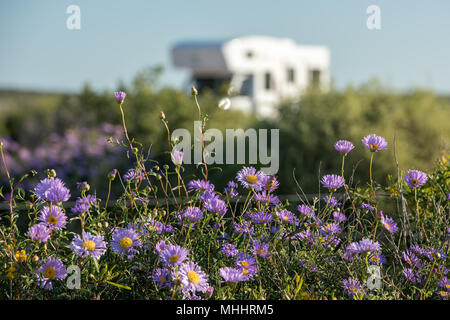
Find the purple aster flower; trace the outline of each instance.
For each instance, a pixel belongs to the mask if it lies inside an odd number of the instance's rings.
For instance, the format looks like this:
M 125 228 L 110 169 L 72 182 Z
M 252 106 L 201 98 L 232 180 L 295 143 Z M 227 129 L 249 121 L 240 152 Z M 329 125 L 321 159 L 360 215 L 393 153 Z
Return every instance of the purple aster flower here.
M 423 172 L 418 170 L 410 170 L 405 174 L 404 178 L 405 180 L 408 184 L 410 188 L 416 188 L 420 187 L 424 184 L 425 184 L 428 178 L 426 174 L 426 173 Z
M 173 163 L 177 166 L 181 165 L 183 160 L 184 153 L 182 151 L 172 150 L 171 155 L 171 159 Z
M 118 228 L 113 233 L 111 246 L 113 250 L 117 255 L 118 253 L 122 259 L 125 255 L 128 259 L 132 259 L 134 254 L 138 252 L 137 248 L 138 249 L 142 244 L 139 238 L 138 234 L 135 229 L 130 228 L 124 229 L 126 228 Z
M 167 245 L 165 241 L 163 240 L 158 241 L 155 245 L 155 248 L 158 254 L 160 254 L 166 249 Z
M 237 180 L 241 183 L 244 188 L 249 189 L 247 188 L 252 188 L 256 191 L 261 191 L 263 186 L 262 183 L 264 175 L 261 171 L 256 171 L 256 169 L 252 167 L 244 167 L 237 173 L 236 180 Z
M 129 169 L 123 176 L 124 180 L 128 182 L 132 182 L 137 181 L 137 182 L 141 181 L 144 177 L 144 173 L 135 169 Z
M 183 247 L 174 245 L 168 245 L 164 250 L 160 252 L 160 260 L 164 263 L 169 266 L 174 266 L 182 264 L 183 262 L 186 258 L 189 252 L 189 250 Z
M 328 189 L 338 189 L 342 187 L 345 183 L 345 181 L 343 177 L 336 175 L 332 174 L 330 175 L 326 175 L 322 177 L 321 182 L 323 186 L 324 187 Z
M 327 196 L 324 197 L 324 200 L 327 205 L 328 203 L 328 207 L 333 208 L 337 206 L 339 206 L 342 204 L 338 202 L 335 197 L 327 195 Z
M 204 293 L 208 290 L 209 286 L 208 281 L 208 277 L 201 269 L 196 263 L 189 261 L 180 265 L 178 276 L 181 278 L 181 283 L 184 291 L 185 290 L 195 293 L 199 291 Z
M 187 185 L 189 191 L 210 191 L 210 192 L 214 190 L 215 186 L 208 181 L 202 180 L 191 180 Z
M 385 228 L 387 230 L 392 234 L 398 231 L 398 228 L 396 223 L 393 219 L 384 216 L 382 211 L 380 209 L 381 222 L 382 224 Z
M 291 211 L 287 210 L 282 210 L 276 213 L 278 218 L 283 222 L 292 224 L 295 223 L 295 217 L 293 213 Z
M 91 195 L 87 195 L 84 197 L 78 197 L 75 203 L 75 207 L 71 209 L 72 213 L 79 214 L 86 212 L 90 209 L 92 205 L 96 203 L 97 200 L 95 196 Z
M 253 194 L 255 195 L 252 197 L 257 201 L 265 203 L 270 203 L 276 206 L 280 203 L 280 202 L 277 196 L 271 194 L 266 192 L 267 191 L 261 191 L 263 192 Z
M 312 234 L 311 230 L 305 230 L 295 234 L 292 238 L 294 239 L 305 240 L 310 244 L 314 243 L 315 242 Z
M 77 182 L 76 184 L 78 189 L 82 191 L 89 191 L 90 187 L 90 186 L 87 181 L 82 181 L 84 182 Z
M 273 220 L 272 214 L 268 212 L 264 212 L 260 211 L 262 212 L 256 212 L 251 218 L 254 223 L 259 224 L 271 223 Z
M 276 177 L 277 176 L 271 175 L 263 175 L 260 182 L 263 187 L 264 190 L 271 193 L 272 192 L 274 192 L 279 186 L 279 182 Z
M 83 258 L 89 256 L 93 257 L 93 258 L 98 260 L 106 251 L 106 243 L 102 235 L 95 236 L 88 232 L 83 232 L 81 236 L 77 234 L 74 238 L 71 244 L 71 250 L 74 251 L 74 254 Z
M 43 265 L 39 269 L 38 279 L 38 283 L 40 287 L 46 290 L 52 290 L 53 287 L 52 282 L 53 279 L 59 279 L 61 280 L 67 277 L 67 272 L 65 267 L 61 260 L 58 258 L 49 257 Z
M 350 142 L 346 140 L 338 140 L 334 145 L 335 150 L 336 150 L 341 153 L 346 154 L 350 152 L 354 147 L 354 145 Z
M 183 211 L 179 214 L 179 217 L 180 221 L 189 223 L 190 224 L 194 224 L 203 218 L 203 211 L 200 209 L 195 207 L 189 206 Z
M 388 144 L 386 140 L 383 137 L 373 134 L 365 137 L 360 141 L 372 152 L 376 152 L 382 150 L 386 148 Z
M 230 257 L 236 256 L 238 253 L 238 251 L 235 245 L 227 243 L 226 243 L 222 245 L 221 250 L 221 251 L 225 256 Z
M 164 225 L 164 227 L 163 232 L 166 233 L 175 233 L 175 229 L 170 225 Z
M 241 269 L 239 269 L 228 267 L 224 267 L 219 269 L 219 273 L 220 275 L 224 280 L 224 282 L 233 283 L 241 282 L 242 281 L 248 281 L 249 278 L 243 274 Z
M 297 210 L 302 214 L 310 218 L 315 218 L 315 216 L 312 208 L 309 206 L 303 204 L 298 206 L 297 205 Z
M 246 233 L 251 234 L 253 231 L 253 226 L 248 222 L 244 222 L 241 224 L 237 224 L 239 223 L 234 224 L 233 227 L 235 231 L 236 232 L 241 234 Z
M 382 254 L 378 251 L 373 251 L 368 257 L 370 263 L 373 264 L 378 264 L 380 263 L 385 264 L 387 261 L 384 255 Z
M 257 263 L 256 259 L 252 256 L 243 254 L 244 253 L 239 253 L 235 258 L 236 263 L 236 267 L 242 271 L 243 275 L 249 278 L 250 279 L 254 278 L 253 277 L 257 272 Z
M 364 238 L 358 242 L 359 253 L 369 252 L 382 250 L 381 249 L 381 247 L 379 243 L 377 242 L 375 242 L 367 238 Z
M 341 232 L 341 228 L 335 223 L 329 223 L 325 224 L 320 227 L 320 231 L 323 235 L 327 235 L 336 234 Z
M 406 268 L 403 270 L 403 274 L 407 280 L 413 283 L 421 283 L 421 279 L 419 273 L 410 268 Z
M 358 297 L 361 296 L 365 294 L 365 290 L 362 285 L 360 281 L 352 279 L 353 278 L 347 278 L 349 279 L 344 279 L 342 282 L 344 290 L 348 295 L 350 297 L 354 296 Z
M 47 178 L 40 181 L 34 190 L 39 199 L 43 201 L 47 201 L 55 203 L 66 202 L 70 197 L 70 191 L 65 186 L 64 182 L 58 178 Z
M 156 283 L 159 288 L 168 287 L 166 288 L 171 288 L 172 286 L 171 278 L 172 274 L 171 274 L 170 270 L 169 270 L 165 268 L 157 268 L 154 272 L 151 278 Z
M 126 96 L 126 93 L 122 91 L 118 91 L 120 92 L 114 92 L 114 97 L 116 101 L 120 104 L 123 103 L 124 100 Z
M 51 230 L 59 230 L 65 228 L 67 222 L 67 218 L 60 207 L 53 205 L 52 204 L 51 209 L 51 211 L 49 206 L 46 206 L 42 208 L 39 216 L 38 219 L 40 221 Z
M 445 276 L 439 280 L 438 285 L 439 287 L 444 288 L 447 290 L 450 290 L 450 280 L 446 277 Z
M 346 260 L 351 261 L 353 261 L 353 256 L 359 254 L 360 252 L 359 246 L 357 242 L 352 242 L 346 247 L 343 258 Z
M 412 251 L 407 250 L 402 253 L 402 257 L 405 262 L 411 266 L 419 268 L 423 267 L 419 259 Z
M 236 190 L 238 186 L 234 181 L 229 181 L 226 188 L 224 190 L 224 194 L 225 194 L 231 197 L 235 197 L 239 194 L 238 193 Z
M 37 224 L 35 225 L 30 227 L 29 230 L 29 235 L 32 240 L 37 241 L 43 242 L 47 242 L 50 237 L 50 230 L 43 224 Z
M 360 208 L 364 210 L 373 211 L 374 209 L 374 207 L 369 204 L 364 203 L 360 205 Z
M 227 209 L 225 202 L 219 198 L 219 195 L 212 193 L 206 192 L 205 195 L 203 204 L 204 202 L 205 209 L 211 212 L 217 213 L 222 216 L 226 215 Z
M 339 222 L 343 222 L 347 220 L 347 217 L 342 213 L 338 211 L 334 211 L 333 214 L 333 218 L 336 222 L 341 223 Z
M 146 229 L 151 232 L 153 231 L 157 233 L 158 234 L 160 234 L 164 232 L 166 228 L 162 223 L 153 219 L 149 218 L 145 224 Z
M 255 241 L 253 244 L 253 246 L 252 251 L 255 256 L 257 255 L 262 257 L 263 258 L 269 257 L 271 254 L 271 252 L 269 250 L 269 244 Z

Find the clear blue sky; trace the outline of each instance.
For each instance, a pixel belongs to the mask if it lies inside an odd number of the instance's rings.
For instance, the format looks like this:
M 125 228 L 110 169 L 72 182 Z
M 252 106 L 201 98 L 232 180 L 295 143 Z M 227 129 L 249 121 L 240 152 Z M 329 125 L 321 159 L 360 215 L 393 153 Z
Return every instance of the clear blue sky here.
M 450 93 L 450 0 L 376 0 L 254 1 L 233 0 L 223 1 L 175 1 L 134 0 L 126 1 L 98 0 L 2 0 L 0 4 L 0 87 L 34 89 L 78 91 L 85 82 L 89 82 L 95 89 L 114 89 L 120 80 L 128 81 L 142 68 L 162 63 L 167 68 L 160 82 L 180 88 L 188 74 L 173 67 L 169 55 L 171 46 L 179 40 L 217 40 L 246 35 L 266 35 L 293 38 L 297 43 L 327 45 L 331 52 L 331 73 L 335 84 L 339 89 L 349 84 L 359 84 L 375 76 L 385 84 L 400 90 L 406 90 L 417 87 L 430 88 L 442 93 Z M 381 7 L 381 31 L 371 31 L 366 28 L 366 7 L 372 3 Z M 71 3 L 81 7 L 81 30 L 71 31 L 66 28 L 66 9 Z

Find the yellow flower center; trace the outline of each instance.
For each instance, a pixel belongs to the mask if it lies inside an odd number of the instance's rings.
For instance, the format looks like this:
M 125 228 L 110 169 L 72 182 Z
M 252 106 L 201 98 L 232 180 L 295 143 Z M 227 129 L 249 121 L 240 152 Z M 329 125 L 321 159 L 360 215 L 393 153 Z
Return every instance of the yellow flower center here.
M 169 261 L 172 263 L 176 263 L 179 259 L 180 258 L 179 255 L 175 254 L 174 254 L 169 257 Z
M 56 274 L 56 270 L 52 267 L 47 267 L 44 272 L 44 277 L 48 279 L 52 279 Z
M 82 247 L 89 251 L 91 251 L 95 250 L 96 246 L 95 242 L 90 240 L 88 240 L 82 243 Z
M 126 250 L 130 247 L 132 246 L 133 242 L 129 237 L 125 237 L 121 239 L 119 245 L 120 243 L 121 248 L 125 250 Z
M 188 279 L 191 283 L 195 284 L 199 283 L 200 279 L 199 275 L 194 271 L 189 271 L 187 274 Z
M 245 268 L 242 270 L 242 274 L 247 275 L 248 275 L 249 271 L 249 270 Z
M 241 264 L 242 266 L 247 267 L 249 266 L 249 263 L 246 261 L 242 261 Z
M 283 220 L 288 221 L 289 219 L 289 217 L 287 216 L 283 216 Z
M 384 225 L 387 230 L 391 230 L 391 227 L 388 223 L 384 223 Z
M 162 283 L 165 282 L 166 279 L 165 278 L 161 276 L 161 278 L 160 276 L 158 280 L 160 280 L 158 281 Z
M 19 262 L 25 262 L 27 258 L 27 255 L 25 251 L 23 250 L 19 251 L 17 251 L 15 255 L 16 260 Z
M 47 219 L 47 221 L 49 224 L 56 225 L 58 221 L 58 218 L 54 216 L 49 216 Z
M 256 175 L 250 174 L 248 175 L 247 175 L 245 179 L 248 183 L 252 184 L 256 184 L 258 181 L 258 179 Z
M 419 183 L 418 179 L 412 179 L 411 182 L 412 185 L 415 186 L 419 184 Z
M 369 144 L 369 148 L 372 150 L 378 150 L 379 146 L 380 145 L 373 143 L 375 144 Z
M 265 254 L 264 253 L 264 250 L 260 248 L 256 250 L 257 253 L 261 255 Z
M 10 279 L 14 279 L 16 277 L 17 273 L 17 269 L 15 267 L 11 266 L 8 269 L 7 275 Z

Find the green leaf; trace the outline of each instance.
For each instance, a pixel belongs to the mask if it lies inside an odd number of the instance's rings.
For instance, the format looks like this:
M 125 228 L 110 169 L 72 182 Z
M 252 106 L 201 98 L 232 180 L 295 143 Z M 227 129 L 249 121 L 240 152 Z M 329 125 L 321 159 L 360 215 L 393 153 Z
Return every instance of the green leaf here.
M 104 281 L 107 283 L 122 289 L 130 290 L 132 289 L 128 286 L 123 285 L 119 284 L 109 281 Z

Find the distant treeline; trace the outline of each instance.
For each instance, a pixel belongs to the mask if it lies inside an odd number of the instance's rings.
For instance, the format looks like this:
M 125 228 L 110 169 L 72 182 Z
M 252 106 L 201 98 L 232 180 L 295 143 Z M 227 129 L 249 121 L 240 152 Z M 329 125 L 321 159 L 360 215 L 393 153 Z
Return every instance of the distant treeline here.
M 369 155 L 360 142 L 364 136 L 373 133 L 385 137 L 389 143 L 389 151 L 377 154 L 374 170 L 375 179 L 382 184 L 388 174 L 396 175 L 396 159 L 401 169 L 428 169 L 442 155 L 448 153 L 450 137 L 450 99 L 425 90 L 416 90 L 402 94 L 382 86 L 375 80 L 359 87 L 321 92 L 313 89 L 305 93 L 298 102 L 285 101 L 278 107 L 279 117 L 272 119 L 260 120 L 236 110 L 223 110 L 218 107 L 218 101 L 224 96 L 220 93 L 200 92 L 199 99 L 202 109 L 208 116 L 207 127 L 223 130 L 230 128 L 280 129 L 280 165 L 278 176 L 281 182 L 280 194 L 292 194 L 298 191 L 293 173 L 305 192 L 317 192 L 319 174 L 340 173 L 341 167 L 340 155 L 333 149 L 333 143 L 340 139 L 352 141 L 356 147 L 347 157 L 346 176 L 350 177 L 353 171 L 353 182 L 367 181 L 369 161 Z M 0 137 L 14 147 L 7 149 L 9 160 L 19 174 L 35 165 L 44 168 L 57 165 L 69 181 L 90 180 L 92 186 L 96 187 L 105 182 L 107 171 L 115 167 L 123 171 L 133 166 L 131 160 L 127 159 L 125 148 L 105 144 L 107 137 L 120 138 L 120 131 L 115 126 L 121 124 L 120 112 L 111 92 L 96 92 L 86 85 L 79 94 L 61 94 L 0 90 Z M 185 128 L 193 131 L 193 122 L 198 117 L 196 105 L 189 93 L 168 87 L 156 89 L 159 69 L 149 69 L 138 74 L 132 83 L 115 88 L 127 92 L 125 107 L 129 134 L 147 148 L 152 159 L 170 159 L 167 132 L 160 119 L 160 112 L 164 111 L 170 130 Z M 217 188 L 223 188 L 228 180 L 232 180 L 240 165 L 225 166 L 221 165 L 219 170 L 211 170 L 210 176 Z M 190 173 L 200 175 L 200 171 L 194 164 L 184 168 Z M 40 147 L 39 156 L 42 162 L 37 164 L 35 150 Z M 96 149 L 87 148 L 94 141 L 101 146 Z M 84 168 L 91 166 L 96 170 L 79 170 L 80 164 Z M 70 161 L 67 154 L 77 157 L 78 161 Z M 64 144 L 64 148 L 57 147 L 53 144 Z M 47 158 L 46 147 L 51 155 Z

